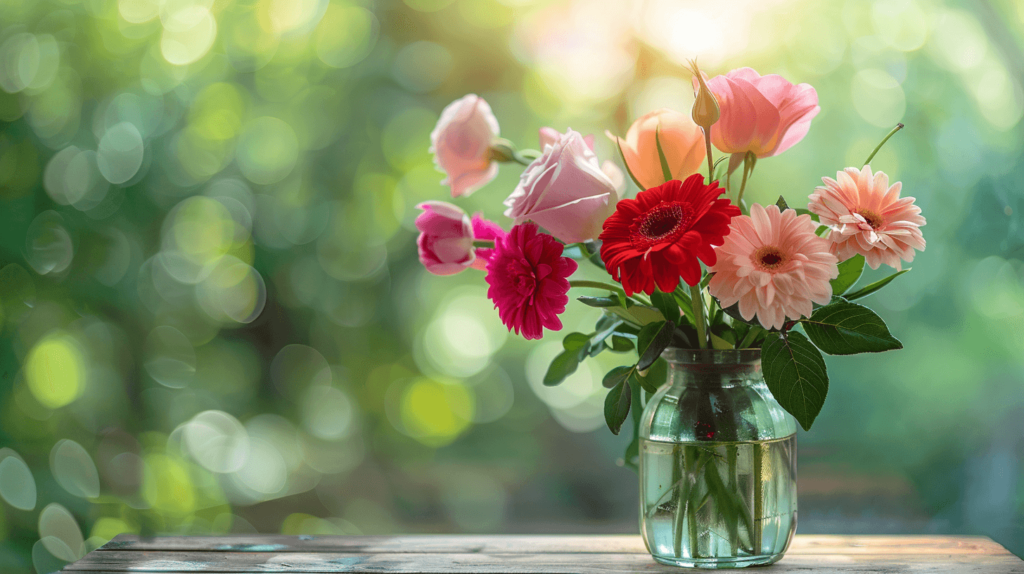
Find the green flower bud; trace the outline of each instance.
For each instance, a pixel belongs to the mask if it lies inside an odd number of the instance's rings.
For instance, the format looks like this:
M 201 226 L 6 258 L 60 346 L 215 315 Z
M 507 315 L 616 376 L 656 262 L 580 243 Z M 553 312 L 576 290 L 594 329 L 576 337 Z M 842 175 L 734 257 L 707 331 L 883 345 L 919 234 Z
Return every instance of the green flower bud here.
M 697 65 L 695 60 L 689 61 L 689 67 L 694 76 L 694 80 L 697 84 L 695 87 L 695 101 L 692 108 L 692 118 L 695 123 L 703 128 L 706 132 L 710 130 L 711 126 L 719 120 L 720 116 L 720 109 L 716 98 L 707 85 L 704 77 Z

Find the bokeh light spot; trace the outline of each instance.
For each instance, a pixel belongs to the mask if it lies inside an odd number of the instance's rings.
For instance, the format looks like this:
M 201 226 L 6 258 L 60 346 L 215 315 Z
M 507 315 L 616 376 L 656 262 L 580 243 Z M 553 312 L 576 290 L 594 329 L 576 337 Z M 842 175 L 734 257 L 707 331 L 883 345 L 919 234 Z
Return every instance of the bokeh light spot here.
M 245 464 L 249 448 L 249 436 L 244 426 L 234 417 L 222 411 L 210 410 L 197 414 L 185 425 L 183 433 L 185 444 L 193 458 L 203 467 L 213 472 L 222 473 L 236 472 Z
M 875 69 L 865 69 L 858 72 L 852 79 L 851 95 L 854 106 L 858 113 L 868 122 L 878 127 L 892 127 L 903 118 L 906 108 L 906 99 L 902 88 L 896 79 L 883 70 Z
M 121 122 L 108 129 L 99 142 L 96 159 L 98 169 L 105 179 L 111 183 L 116 184 L 124 183 L 134 177 L 142 165 L 144 157 L 144 142 L 139 130 L 130 122 Z
M 245 324 L 254 321 L 263 310 L 267 297 L 265 282 L 259 272 L 251 266 L 232 256 L 225 256 L 218 261 L 200 285 L 199 302 L 204 311 L 213 319 L 223 322 L 230 322 Z
M 34 509 L 37 501 L 37 488 L 31 471 L 23 460 L 16 456 L 10 455 L 0 459 L 0 497 L 14 508 L 26 511 Z
M 441 85 L 448 76 L 452 68 L 453 60 L 451 53 L 444 46 L 428 41 L 417 41 L 406 45 L 395 55 L 393 73 L 396 80 L 405 88 L 414 92 L 427 92 Z
M 65 226 L 64 218 L 55 211 L 44 211 L 37 216 L 29 226 L 26 235 L 26 258 L 35 271 L 41 275 L 54 274 L 62 272 L 70 266 L 74 255 L 74 247 L 70 235 Z
M 145 500 L 155 511 L 174 517 L 184 516 L 194 512 L 197 502 L 197 493 L 186 463 L 180 459 L 163 454 L 149 454 L 144 459 L 144 473 L 142 493 Z
M 271 364 L 271 379 L 284 396 L 296 397 L 311 386 L 330 385 L 333 377 L 329 365 L 323 355 L 311 347 L 299 344 L 291 344 L 282 348 L 276 355 Z
M 25 380 L 33 396 L 43 405 L 51 409 L 57 409 L 73 402 L 84 390 L 86 375 L 86 361 L 78 343 L 73 336 L 63 331 L 55 331 L 37 342 L 28 355 L 25 364 Z
M 207 7 L 194 5 L 185 7 L 174 12 L 168 19 L 164 20 L 164 29 L 160 44 L 162 56 L 170 63 L 176 65 L 186 65 L 197 61 L 207 53 L 215 40 L 217 32 L 217 26 L 216 21 Z
M 100 483 L 97 469 L 92 459 L 85 449 L 75 441 L 65 439 L 57 442 L 51 451 L 50 456 L 51 473 L 57 481 L 66 491 L 75 496 L 83 498 L 96 498 L 100 493 Z
M 328 66 L 339 68 L 351 67 L 367 57 L 375 45 L 380 25 L 373 13 L 359 6 L 330 4 L 314 35 L 314 44 L 317 56 Z
M 264 116 L 251 121 L 246 125 L 238 143 L 235 159 L 244 176 L 255 184 L 268 185 L 282 181 L 294 168 L 298 158 L 298 140 L 292 128 L 282 120 L 274 117 Z
M 153 329 L 147 337 L 144 349 L 144 367 L 147 373 L 156 381 L 162 385 L 172 388 L 184 388 L 194 379 L 196 371 L 196 353 L 191 343 L 186 336 L 174 327 L 167 325 L 161 325 Z
M 86 551 L 82 532 L 72 514 L 64 507 L 57 503 L 51 503 L 44 508 L 39 515 L 38 524 L 39 533 L 42 541 L 47 550 L 55 557 L 68 562 L 74 561 L 82 557 Z
M 351 400 L 346 393 L 336 388 L 328 386 L 315 386 L 308 389 L 304 395 L 301 405 L 303 426 L 311 435 L 324 440 L 338 440 L 350 435 L 355 429 L 355 408 Z
M 469 427 L 473 419 L 474 401 L 472 390 L 461 384 L 424 378 L 419 378 L 411 382 L 405 389 L 400 400 L 400 418 L 405 431 L 411 437 L 428 446 L 437 447 L 451 443 L 465 430 Z

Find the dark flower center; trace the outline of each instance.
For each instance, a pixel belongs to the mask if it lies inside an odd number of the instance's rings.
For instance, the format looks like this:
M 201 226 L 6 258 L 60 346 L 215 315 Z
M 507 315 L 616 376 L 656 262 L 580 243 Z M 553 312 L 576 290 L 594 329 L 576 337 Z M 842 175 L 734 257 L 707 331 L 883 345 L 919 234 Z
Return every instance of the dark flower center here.
M 774 271 L 783 265 L 787 259 L 784 253 L 776 247 L 772 246 L 763 246 L 755 251 L 751 257 L 752 262 L 760 269 L 766 271 Z
M 692 209 L 689 204 L 680 202 L 665 202 L 644 213 L 634 225 L 634 243 L 648 244 L 657 242 L 668 238 L 688 229 L 692 219 Z
M 867 209 L 863 209 L 856 212 L 862 216 L 873 229 L 877 229 L 882 226 L 885 222 L 881 216 L 875 212 Z

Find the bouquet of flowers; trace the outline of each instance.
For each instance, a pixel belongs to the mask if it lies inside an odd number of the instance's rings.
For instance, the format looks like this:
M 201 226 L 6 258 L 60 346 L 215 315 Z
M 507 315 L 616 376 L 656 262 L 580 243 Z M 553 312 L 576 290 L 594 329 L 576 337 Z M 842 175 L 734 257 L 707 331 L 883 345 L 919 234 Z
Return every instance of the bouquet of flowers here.
M 470 94 L 446 107 L 431 137 L 433 154 L 455 198 L 469 195 L 495 178 L 500 162 L 525 165 L 519 183 L 504 202 L 511 230 L 440 200 L 423 203 L 417 221 L 419 258 L 429 272 L 443 276 L 472 268 L 485 272 L 488 294 L 505 326 L 530 340 L 559 329 L 571 288 L 582 292 L 575 299 L 602 312 L 592 332 L 565 334 L 562 352 L 551 363 L 543 382 L 557 386 L 585 360 L 605 351 L 636 354 L 635 364 L 613 368 L 604 378 L 606 422 L 617 435 L 632 408 L 638 411 L 664 381 L 666 369 L 661 354 L 667 347 L 726 349 L 761 348 L 764 380 L 776 400 L 808 430 L 822 407 L 829 385 L 823 353 L 839 355 L 886 351 L 903 347 L 878 315 L 857 301 L 881 289 L 907 270 L 900 267 L 926 246 L 920 228 L 926 223 L 912 197 L 901 197 L 901 183 L 870 167 L 871 158 L 903 124 L 890 131 L 861 167 L 848 167 L 810 192 L 806 208 L 791 207 L 781 193 L 775 205 L 748 205 L 742 197 L 759 161 L 778 155 L 802 140 L 820 109 L 815 88 L 743 68 L 710 79 L 691 62 L 695 99 L 690 116 L 664 108 L 638 118 L 623 138 L 607 134 L 617 146 L 626 171 L 595 156 L 593 137 L 546 128 L 540 131 L 540 150 L 521 150 L 499 136 L 499 125 L 486 101 Z M 871 285 L 857 285 L 866 264 L 875 270 L 883 263 L 896 271 Z M 605 280 L 574 279 L 580 264 L 593 265 Z M 636 433 L 625 460 L 635 466 Z M 626 175 L 640 191 L 628 198 Z

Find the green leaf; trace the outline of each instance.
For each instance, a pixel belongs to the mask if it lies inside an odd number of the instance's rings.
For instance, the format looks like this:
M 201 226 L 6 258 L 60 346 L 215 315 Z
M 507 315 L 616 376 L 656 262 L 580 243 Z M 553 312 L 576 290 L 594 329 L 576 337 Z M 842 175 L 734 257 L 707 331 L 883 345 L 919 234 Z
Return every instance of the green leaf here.
M 667 381 L 668 363 L 663 359 L 659 359 L 650 367 L 644 375 L 641 375 L 639 371 L 634 370 L 630 379 L 631 381 L 635 381 L 644 390 L 650 393 L 654 393 Z
M 642 414 L 641 405 L 641 391 L 636 385 L 630 385 L 631 393 L 631 404 L 636 406 L 631 409 L 632 417 L 633 436 L 624 453 L 624 465 L 638 471 L 639 453 L 639 431 Z
M 790 208 L 782 195 L 780 195 L 776 203 L 776 204 L 780 210 L 780 211 L 784 211 Z
M 691 297 L 687 294 L 676 290 L 673 294 L 682 313 L 687 319 L 691 325 L 696 325 L 696 320 L 693 311 Z
M 662 171 L 665 182 L 671 181 L 673 178 L 667 159 L 660 142 L 660 126 L 656 128 L 656 145 Z
M 591 338 L 590 336 L 576 332 L 571 332 L 564 337 L 563 342 L 563 348 L 568 351 L 573 350 L 579 350 L 589 346 Z
M 645 326 L 651 323 L 665 321 L 665 318 L 660 311 L 653 307 L 642 305 L 632 305 L 626 308 L 620 306 L 607 308 L 607 310 L 634 324 L 641 326 Z
M 666 322 L 654 323 L 645 326 L 639 333 L 637 346 L 640 357 L 637 365 L 637 369 L 642 371 L 650 367 L 660 356 L 664 349 L 668 347 L 671 342 L 674 328 L 672 323 L 665 321 Z
M 796 208 L 797 215 L 809 215 L 812 220 L 816 222 L 820 221 L 818 214 L 812 212 L 807 209 L 803 208 Z
M 844 298 L 851 301 L 865 297 L 879 290 L 887 285 L 896 278 L 901 275 L 910 271 L 909 268 L 897 272 L 886 277 L 878 281 L 872 283 L 864 287 L 853 293 L 844 295 Z
M 618 353 L 623 353 L 632 351 L 635 347 L 632 341 L 625 337 L 618 335 L 613 335 L 611 338 L 611 351 Z
M 781 406 L 796 418 L 804 430 L 809 430 L 814 420 L 822 408 L 828 389 L 828 378 L 825 363 L 818 349 L 799 332 L 790 331 L 785 335 L 774 332 L 767 333 L 762 349 L 762 369 L 767 386 Z
M 665 293 L 655 289 L 651 296 L 651 301 L 655 308 L 657 308 L 667 320 L 674 324 L 678 323 L 680 316 L 680 309 L 673 295 Z
M 603 379 L 603 385 L 607 388 L 612 388 L 624 381 L 634 372 L 635 365 L 628 365 L 614 368 L 607 373 Z
M 618 307 L 618 297 L 585 297 L 578 297 L 577 301 L 589 307 Z
M 727 350 L 735 348 L 735 343 L 731 343 L 724 339 L 713 333 L 710 333 L 711 341 L 713 349 L 722 350 Z
M 833 355 L 846 355 L 870 352 L 880 352 L 903 348 L 902 343 L 893 337 L 882 319 L 871 310 L 864 306 L 844 301 L 838 301 L 822 307 L 813 312 L 810 318 L 801 320 L 808 337 L 820 350 Z
M 841 296 L 855 284 L 862 274 L 864 266 L 865 260 L 862 255 L 858 254 L 851 258 L 838 264 L 839 275 L 830 281 L 832 289 L 833 296 Z
M 622 425 L 628 415 L 631 402 L 631 390 L 627 382 L 621 381 L 609 391 L 604 404 L 604 412 L 607 425 L 613 434 L 618 435 Z
M 554 386 L 560 384 L 567 377 L 577 370 L 580 360 L 580 354 L 579 350 L 565 350 L 553 359 L 545 375 L 543 382 L 544 386 Z
M 625 157 L 621 147 L 621 139 L 616 136 L 616 146 L 620 154 L 621 159 L 626 172 L 635 185 L 641 190 L 646 190 L 645 186 L 639 182 L 639 181 L 632 172 L 628 163 Z

